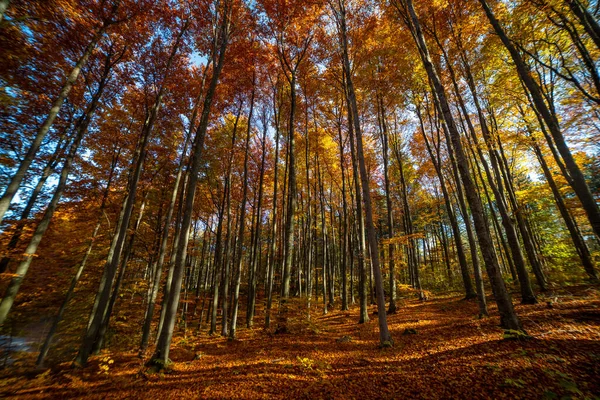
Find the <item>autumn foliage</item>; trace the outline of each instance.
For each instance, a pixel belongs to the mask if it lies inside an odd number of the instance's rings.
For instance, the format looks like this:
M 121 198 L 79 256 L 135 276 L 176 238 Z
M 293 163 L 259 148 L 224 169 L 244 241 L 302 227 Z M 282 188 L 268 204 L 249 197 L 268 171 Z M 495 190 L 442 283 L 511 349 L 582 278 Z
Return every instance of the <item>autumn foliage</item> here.
M 68 397 L 349 398 L 593 398 L 598 395 L 598 264 L 600 257 L 600 8 L 597 1 L 577 0 L 386 0 L 184 0 L 162 1 L 130 0 L 0 0 L 0 366 L 2 395 L 32 398 Z

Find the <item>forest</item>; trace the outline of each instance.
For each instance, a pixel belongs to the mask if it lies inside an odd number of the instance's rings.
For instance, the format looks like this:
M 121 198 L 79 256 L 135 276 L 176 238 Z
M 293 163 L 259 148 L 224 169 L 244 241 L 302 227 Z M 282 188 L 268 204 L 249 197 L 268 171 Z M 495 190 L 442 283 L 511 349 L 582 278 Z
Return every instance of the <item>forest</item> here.
M 26 399 L 73 398 L 268 398 L 347 399 L 351 398 L 600 399 L 600 0 L 0 0 L 0 397 Z

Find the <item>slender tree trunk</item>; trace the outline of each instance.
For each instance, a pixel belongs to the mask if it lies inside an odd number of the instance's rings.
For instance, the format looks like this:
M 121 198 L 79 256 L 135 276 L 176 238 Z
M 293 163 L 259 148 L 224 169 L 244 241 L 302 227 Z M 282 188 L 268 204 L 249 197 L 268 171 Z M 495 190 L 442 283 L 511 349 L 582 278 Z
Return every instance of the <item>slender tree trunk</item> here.
M 379 121 L 382 139 L 382 148 L 384 172 L 384 181 L 386 201 L 386 219 L 388 230 L 387 234 L 390 241 L 388 248 L 389 285 L 390 295 L 388 314 L 393 314 L 397 312 L 396 299 L 395 266 L 394 255 L 394 245 L 392 241 L 394 237 L 394 228 L 392 203 L 390 190 L 389 167 L 389 142 L 387 125 L 385 111 L 382 96 L 378 96 L 378 107 Z
M 344 143 L 342 133 L 342 121 L 338 120 L 338 134 L 340 158 L 341 177 L 342 185 L 341 191 L 342 203 L 342 232 L 341 261 L 342 289 L 341 300 L 342 298 L 342 310 L 344 311 L 349 309 L 348 302 L 348 279 L 347 275 L 348 263 L 348 253 L 352 253 L 350 244 L 348 224 L 348 208 L 346 190 L 346 167 L 344 151 Z
M 312 295 L 312 268 L 313 260 L 312 256 L 313 252 L 313 245 L 314 233 L 312 229 L 312 219 L 317 217 L 312 215 L 311 206 L 311 197 L 310 172 L 309 149 L 309 145 L 308 128 L 306 134 L 305 163 L 306 161 L 306 180 L 307 184 L 306 187 L 307 192 L 306 211 L 306 241 L 305 245 L 306 249 L 305 251 L 306 255 L 306 283 L 307 303 L 307 307 L 310 313 L 310 303 Z
M 418 245 L 416 240 L 413 236 L 414 230 L 408 196 L 408 187 L 404 170 L 404 158 L 400 149 L 400 145 L 397 138 L 392 144 L 393 149 L 399 169 L 401 196 L 402 200 L 403 216 L 404 233 L 408 236 L 407 249 L 410 283 L 412 287 L 416 289 L 420 300 L 426 300 L 425 296 L 422 290 L 419 270 L 418 251 Z
M 584 28 L 586 32 L 592 39 L 598 48 L 600 50 L 600 25 L 596 19 L 587 9 L 583 3 L 579 0 L 565 0 L 569 7 L 573 13 L 578 19 Z
M 151 280 L 151 292 L 148 301 L 148 306 L 142 330 L 142 337 L 140 347 L 140 356 L 143 356 L 147 349 L 149 340 L 153 316 L 160 285 L 166 252 L 167 251 L 169 227 L 170 227 L 180 185 L 183 174 L 188 142 L 191 138 L 191 131 L 188 135 L 184 144 L 177 174 L 173 188 L 169 205 L 165 216 L 156 269 Z
M 339 12 L 337 12 L 338 31 L 340 38 L 346 85 L 350 108 L 356 136 L 357 156 L 360 171 L 366 220 L 367 235 L 369 244 L 371 260 L 376 285 L 380 341 L 380 346 L 390 346 L 393 342 L 390 334 L 388 330 L 383 282 L 380 268 L 377 238 L 373 218 L 368 175 L 365 163 L 363 148 L 363 142 L 357 103 L 352 78 L 351 68 L 348 54 L 347 31 L 345 16 L 345 7 L 344 0 L 338 0 Z
M 270 325 L 272 301 L 274 274 L 276 266 L 276 257 L 277 249 L 276 240 L 278 236 L 277 231 L 277 218 L 278 220 L 277 206 L 279 159 L 279 141 L 280 137 L 279 132 L 278 113 L 275 111 L 275 150 L 273 188 L 272 211 L 272 226 L 270 240 L 270 254 L 268 264 L 267 291 L 267 301 L 265 313 L 265 327 L 269 329 Z
M 327 279 L 327 273 L 329 257 L 328 252 L 327 227 L 325 217 L 324 193 L 319 158 L 317 152 L 316 156 L 316 160 L 315 164 L 317 169 L 317 174 L 319 189 L 320 216 L 321 218 L 321 234 L 323 243 L 322 248 L 322 278 L 323 300 L 323 314 L 327 314 L 328 312 L 327 294 L 328 290 Z
M 329 209 L 331 232 L 329 241 L 330 249 L 328 250 L 329 256 L 329 282 L 329 304 L 330 308 L 334 308 L 335 294 L 336 266 L 337 265 L 336 254 L 337 254 L 336 247 L 336 243 L 335 220 L 333 206 L 333 178 L 330 174 L 329 202 Z M 324 197 L 326 192 L 323 192 Z
M 156 118 L 149 118 L 144 126 L 134 158 L 121 213 L 119 219 L 118 227 L 111 245 L 98 291 L 94 307 L 90 316 L 88 328 L 86 332 L 77 356 L 75 362 L 78 365 L 84 366 L 97 339 L 98 332 L 105 317 L 109 302 L 111 290 L 122 253 L 130 218 L 133 211 L 137 189 L 147 151 L 147 147 L 151 130 L 151 122 Z M 158 112 L 157 101 L 154 108 Z
M 498 143 L 500 167 L 508 196 L 513 212 L 516 217 L 518 227 L 529 262 L 532 268 L 539 287 L 542 292 L 547 291 L 547 286 L 548 282 L 543 270 L 544 267 L 542 261 L 538 256 L 538 252 L 535 245 L 533 236 L 526 215 L 523 213 L 524 207 L 518 200 L 515 191 L 513 179 L 503 149 L 502 144 Z
M 68 76 L 43 123 L 39 128 L 26 154 L 20 164 L 15 174 L 11 179 L 4 193 L 0 199 L 0 222 L 2 222 L 11 202 L 18 190 L 46 135 L 53 124 L 64 102 L 68 96 L 78 77 L 82 69 L 87 62 L 109 25 L 103 24 L 99 31 L 95 33 L 92 39 Z M 2 7 L 6 8 L 8 5 L 8 0 L 4 0 L 0 5 L 0 16 L 3 15 Z
M 439 179 L 445 205 L 455 241 L 463 282 L 465 290 L 465 299 L 471 299 L 476 297 L 477 295 L 474 290 L 467 266 L 467 262 L 458 222 L 451 203 L 445 180 L 440 163 L 440 156 L 438 151 L 437 157 L 434 153 L 429 140 L 426 134 L 419 107 L 417 107 L 417 114 L 420 122 L 421 130 L 427 149 Z M 440 144 L 438 138 L 438 148 Z
M 495 31 L 509 52 L 514 62 L 519 75 L 530 95 L 536 112 L 538 112 L 549 130 L 558 151 L 563 160 L 571 178 L 569 182 L 581 202 L 590 223 L 597 237 L 600 238 L 600 210 L 586 182 L 583 174 L 576 162 L 563 136 L 558 119 L 551 111 L 543 96 L 541 88 L 531 75 L 528 67 L 523 60 L 516 47 L 508 37 L 492 11 L 486 0 L 479 0 L 489 20 Z M 567 0 L 574 7 L 581 6 L 578 0 Z
M 223 285 L 222 289 L 223 297 L 221 327 L 221 335 L 225 337 L 228 335 L 228 306 L 229 284 L 229 277 L 230 273 L 229 266 L 230 258 L 232 264 L 235 263 L 235 250 L 232 258 L 230 255 L 234 235 L 232 231 L 231 216 L 231 186 L 233 157 L 235 153 L 235 146 L 237 134 L 237 129 L 242 108 L 241 102 L 234 123 L 233 129 L 231 147 L 227 170 L 226 180 L 225 184 L 227 217 L 227 236 L 226 240 L 224 262 L 222 272 L 222 279 Z M 234 299 L 234 310 L 237 306 L 236 299 Z M 247 125 L 250 126 L 249 120 Z
M 113 156 L 111 166 L 105 190 L 104 190 L 100 207 L 98 219 L 90 240 L 88 247 L 74 277 L 72 279 L 63 301 L 57 313 L 52 322 L 51 327 L 42 346 L 38 357 L 36 363 L 37 368 L 42 368 L 45 358 L 47 355 L 54 336 L 63 317 L 65 311 L 72 297 L 75 288 L 84 270 L 92 250 L 102 222 L 103 216 L 111 186 L 121 149 L 120 147 L 117 152 Z
M 291 272 L 294 248 L 294 230 L 297 195 L 295 150 L 295 128 L 296 92 L 296 71 L 293 70 L 290 81 L 290 112 L 288 128 L 288 184 L 286 221 L 285 228 L 284 249 L 285 255 L 283 269 L 282 297 L 286 299 L 289 297 L 290 288 Z
M 108 82 L 109 76 L 112 66 L 109 55 L 106 59 L 103 74 L 98 84 L 98 88 L 94 94 L 85 114 L 81 116 L 76 125 L 75 130 L 75 136 L 66 155 L 59 179 L 52 198 L 41 220 L 37 226 L 20 262 L 6 290 L 5 294 L 0 303 L 0 326 L 4 324 L 8 314 L 11 309 L 22 282 L 34 258 L 40 243 L 48 227 L 64 191 L 72 165 L 82 140 L 89 126 L 105 87 Z
M 349 214 L 348 226 L 348 240 L 350 272 L 349 282 L 350 302 L 351 304 L 355 304 L 354 283 L 355 264 L 354 260 L 355 250 L 355 238 L 356 222 L 355 224 L 356 217 L 354 213 Z M 350 177 L 348 177 L 347 187 L 350 194 L 350 205 L 354 205 L 354 196 L 351 183 L 350 182 Z
M 468 212 L 465 201 L 465 198 L 460 180 L 456 171 L 455 181 L 459 206 L 465 226 L 469 243 L 469 248 L 471 256 L 471 262 L 473 265 L 479 310 L 479 314 L 480 318 L 489 315 L 487 307 L 487 303 L 485 295 L 485 290 L 481 268 L 478 255 L 476 239 L 473 233 L 472 220 Z M 453 171 L 455 168 L 455 164 L 453 164 Z
M 122 259 L 120 268 L 107 308 L 104 319 L 99 329 L 96 341 L 92 350 L 94 354 L 98 354 L 102 349 L 105 336 L 109 326 L 110 320 L 117 298 L 119 292 L 124 279 L 136 236 L 143 217 L 148 194 L 147 191 L 140 207 L 140 208 L 136 222 L 134 225 L 133 231 L 130 236 L 130 239 L 126 246 Z
M 167 310 L 165 317 L 165 322 L 160 333 L 155 353 L 152 358 L 151 363 L 164 367 L 169 363 L 169 353 L 180 295 L 189 239 L 189 234 L 192 221 L 193 208 L 205 137 L 209 121 L 213 99 L 217 86 L 222 68 L 229 37 L 229 18 L 231 2 L 227 0 L 222 3 L 221 21 L 215 41 L 216 52 L 213 56 L 213 70 L 211 80 L 205 96 L 200 120 L 192 149 L 192 159 L 189 178 L 187 184 L 185 200 L 181 222 L 181 236 L 177 248 L 176 260 L 174 266 L 172 286 L 166 306 Z M 216 284 L 215 291 L 219 290 Z
M 248 274 L 248 291 L 246 317 L 246 325 L 249 329 L 253 325 L 253 321 L 255 313 L 256 291 L 256 276 L 257 272 L 255 263 L 256 249 L 255 243 L 257 232 L 255 229 L 260 223 L 259 217 L 260 213 L 260 209 L 257 205 L 257 192 L 255 189 L 253 200 L 253 209 L 251 217 L 251 229 L 250 256 L 248 262 L 249 267 Z M 252 97 L 249 117 L 247 137 L 246 152 L 249 150 L 249 144 L 251 132 L 251 120 L 253 111 L 254 97 Z M 246 181 L 245 186 L 249 183 Z M 255 83 L 254 78 L 252 83 Z
M 244 169 L 242 185 L 243 185 L 243 190 L 239 222 L 238 240 L 236 253 L 237 255 L 235 272 L 236 280 L 233 304 L 232 323 L 230 333 L 230 337 L 234 340 L 237 328 L 237 320 L 239 304 L 239 290 L 241 282 L 241 269 L 244 255 L 243 254 L 243 249 L 245 226 L 245 220 L 248 186 L 248 155 L 251 130 L 251 124 L 250 119 L 252 118 L 254 103 L 254 89 L 252 92 L 245 144 L 244 161 L 243 165 Z
M 183 184 L 179 193 L 179 198 L 177 202 L 177 211 L 175 219 L 176 223 L 173 239 L 171 246 L 171 251 L 168 263 L 169 270 L 168 268 L 167 278 L 163 290 L 163 300 L 162 298 L 159 320 L 157 328 L 156 342 L 158 342 L 158 335 L 162 330 L 167 310 L 167 304 L 170 294 L 172 284 L 174 269 L 173 267 L 175 263 L 178 245 L 181 235 L 181 227 L 178 222 L 181 220 L 186 192 L 187 183 L 189 179 L 189 164 L 183 173 Z M 189 129 L 193 129 L 192 125 Z
M 493 175 L 488 166 L 481 149 L 478 145 L 478 140 L 468 114 L 461 97 L 455 79 L 453 80 L 457 96 L 460 100 L 463 113 L 472 138 L 478 151 L 481 162 L 488 178 L 488 182 L 493 192 L 507 237 L 520 283 L 523 304 L 533 304 L 538 303 L 532 290 L 514 223 L 508 212 L 508 204 L 504 194 L 507 193 L 513 207 L 522 235 L 528 257 L 536 275 L 541 289 L 545 290 L 545 280 L 540 277 L 540 268 L 534 251 L 529 245 L 527 232 L 524 231 L 522 218 L 515 198 L 511 198 L 512 182 L 507 179 L 503 179 L 501 172 L 501 157 L 496 147 L 492 142 L 492 136 L 479 101 L 470 67 L 464 55 L 463 62 L 468 85 L 477 111 L 482 133 L 488 152 L 492 167 Z
M 510 296 L 505 286 L 497 260 L 490 231 L 485 217 L 482 203 L 472 179 L 468 166 L 468 162 L 462 146 L 461 139 L 447 100 L 445 91 L 432 63 L 418 18 L 415 12 L 412 0 L 404 0 L 415 41 L 420 51 L 422 61 L 431 83 L 434 99 L 438 102 L 450 134 L 451 142 L 454 149 L 459 170 L 471 209 L 481 249 L 501 318 L 502 326 L 508 329 L 522 330 L 521 324 L 514 310 Z
M 353 116 L 350 110 L 350 101 L 348 96 L 348 123 L 349 137 L 352 161 L 354 188 L 355 186 L 355 198 L 356 212 L 355 223 L 357 227 L 359 282 L 359 294 L 360 310 L 359 323 L 365 323 L 369 321 L 368 311 L 367 274 L 365 263 L 365 247 L 366 249 L 364 226 L 362 198 L 355 147 L 354 134 Z
M 250 282 L 250 292 L 248 304 L 248 310 L 247 325 L 250 329 L 253 325 L 253 320 L 255 311 L 257 280 L 256 276 L 258 271 L 259 255 L 261 252 L 260 238 L 262 221 L 262 206 L 265 164 L 267 131 L 268 127 L 268 122 L 266 116 L 263 116 L 262 120 L 263 128 L 260 171 L 259 179 L 256 227 L 254 243 L 254 247 L 252 265 L 252 278 Z
M 568 210 L 550 170 L 536 141 L 532 137 L 532 146 L 543 171 L 545 178 L 553 193 L 555 202 L 569 232 L 575 248 L 581 261 L 585 271 L 593 282 L 598 282 L 598 275 L 590 252 L 584 240 Z
M 222 303 L 221 306 L 221 336 L 227 337 L 228 333 L 228 318 L 229 294 L 230 264 L 231 248 L 233 237 L 232 231 L 231 198 L 231 191 L 230 184 L 231 176 L 227 176 L 226 181 L 224 199 L 224 204 L 225 210 L 224 214 L 227 221 L 225 230 L 226 234 L 224 242 L 225 242 L 223 251 L 221 271 L 221 286 L 220 290 Z
M 41 192 L 44 185 L 63 155 L 70 143 L 70 140 L 62 138 L 60 143 L 58 144 L 54 154 L 46 164 L 41 176 L 31 194 L 24 209 L 21 213 L 19 220 L 16 225 L 16 229 L 12 235 L 6 249 L 7 256 L 3 257 L 0 261 L 0 273 L 5 273 L 11 260 L 10 256 L 18 244 L 31 212 Z

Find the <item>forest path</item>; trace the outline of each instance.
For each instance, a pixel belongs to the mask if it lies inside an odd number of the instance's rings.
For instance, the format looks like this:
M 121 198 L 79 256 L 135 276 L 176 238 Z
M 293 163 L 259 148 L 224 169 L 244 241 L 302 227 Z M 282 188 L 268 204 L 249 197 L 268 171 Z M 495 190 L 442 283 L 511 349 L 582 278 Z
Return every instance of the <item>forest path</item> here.
M 399 312 L 388 317 L 391 333 L 395 343 L 393 348 L 378 349 L 377 317 L 370 308 L 371 322 L 358 325 L 358 306 L 353 306 L 350 311 L 331 311 L 325 316 L 313 299 L 311 318 L 307 317 L 300 300 L 289 304 L 285 334 L 274 334 L 275 328 L 264 330 L 262 319 L 256 318 L 254 329 L 239 329 L 239 339 L 233 341 L 207 335 L 175 337 L 171 357 L 174 363 L 171 371 L 157 374 L 149 372 L 134 352 L 108 352 L 92 359 L 86 369 L 74 370 L 65 363 L 44 372 L 5 370 L 0 385 L 0 397 L 25 399 L 80 398 L 100 399 L 111 398 L 169 399 L 174 398 L 287 398 L 327 399 L 372 398 L 466 398 L 472 399 L 503 398 L 554 398 L 568 395 L 577 398 L 600 396 L 600 292 L 595 288 L 579 288 L 578 294 L 553 295 L 551 308 L 546 302 L 533 306 L 516 306 L 525 328 L 534 338 L 527 340 L 503 340 L 503 331 L 497 326 L 498 316 L 490 300 L 491 318 L 477 319 L 477 303 L 464 301 L 457 296 L 437 297 L 425 302 L 409 299 L 401 299 Z M 274 317 L 275 324 L 284 318 Z

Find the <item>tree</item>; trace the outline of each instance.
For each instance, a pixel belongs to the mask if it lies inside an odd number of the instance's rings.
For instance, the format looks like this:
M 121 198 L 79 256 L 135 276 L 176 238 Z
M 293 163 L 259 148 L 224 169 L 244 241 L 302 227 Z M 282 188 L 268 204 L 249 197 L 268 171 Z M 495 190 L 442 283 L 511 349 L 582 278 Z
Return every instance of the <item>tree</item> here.
M 156 349 L 151 362 L 162 367 L 168 365 L 170 345 L 176 318 L 189 238 L 195 196 L 205 135 L 208 125 L 211 107 L 219 79 L 220 74 L 224 64 L 225 55 L 230 35 L 233 4 L 230 0 L 218 4 L 214 11 L 215 27 L 214 47 L 210 57 L 213 69 L 211 79 L 204 98 L 201 116 L 195 135 L 192 147 L 191 165 L 189 171 L 190 175 L 186 187 L 186 192 L 180 231 L 182 235 L 178 243 L 171 290 L 166 305 L 165 321 L 159 334 Z
M 514 310 L 510 296 L 505 286 L 498 264 L 488 224 L 484 215 L 483 206 L 473 182 L 461 141 L 460 135 L 450 109 L 443 86 L 431 60 L 426 42 L 424 38 L 419 19 L 415 11 L 412 0 L 407 0 L 400 3 L 395 3 L 398 10 L 406 19 L 418 48 L 422 62 L 427 72 L 432 88 L 432 94 L 440 110 L 444 121 L 448 129 L 452 146 L 456 155 L 458 167 L 473 217 L 481 251 L 484 259 L 489 278 L 491 282 L 494 295 L 500 313 L 502 326 L 508 329 L 522 330 L 521 324 Z
M 373 214 L 371 198 L 363 148 L 363 141 L 356 98 L 354 89 L 348 50 L 345 1 L 341 0 L 335 4 L 331 4 L 336 20 L 342 56 L 349 107 L 349 112 L 352 116 L 353 126 L 356 137 L 357 156 L 360 172 L 361 184 L 363 195 L 367 233 L 368 240 L 376 285 L 380 341 L 381 346 L 391 346 L 393 342 L 388 330 L 383 283 L 379 261 L 379 253 L 377 239 L 373 219 Z
M 101 17 L 100 23 L 100 27 L 92 30 L 92 37 L 82 54 L 69 74 L 59 93 L 53 102 L 50 110 L 44 121 L 38 129 L 32 142 L 26 154 L 12 178 L 0 200 L 0 222 L 2 221 L 28 170 L 45 138 L 56 118 L 62 106 L 76 82 L 79 76 L 81 71 L 96 48 L 99 42 L 111 26 L 119 22 L 118 18 L 118 14 L 120 2 L 114 2 L 108 10 L 98 10 Z M 7 0 L 0 4 L 0 14 L 2 17 L 8 4 Z

